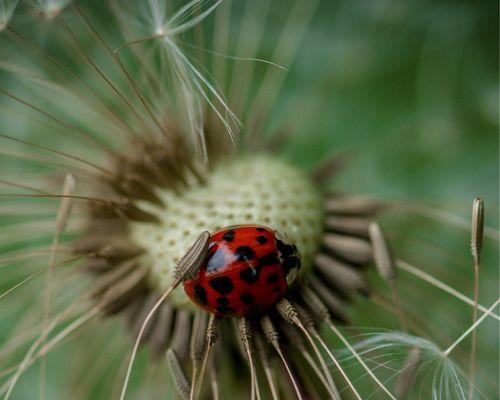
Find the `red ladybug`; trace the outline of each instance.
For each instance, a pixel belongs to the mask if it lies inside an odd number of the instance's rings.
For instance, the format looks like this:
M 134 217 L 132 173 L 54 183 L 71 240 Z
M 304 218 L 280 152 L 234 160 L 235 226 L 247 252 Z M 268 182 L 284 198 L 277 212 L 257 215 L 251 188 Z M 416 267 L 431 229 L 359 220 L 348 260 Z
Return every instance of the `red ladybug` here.
M 227 228 L 214 233 L 210 238 L 207 259 L 200 269 L 197 278 L 184 281 L 184 288 L 188 296 L 199 306 L 220 316 L 246 316 L 258 313 L 271 306 L 281 299 L 287 290 L 288 286 L 295 278 L 300 267 L 300 260 L 296 247 L 287 243 L 272 230 L 261 226 L 248 225 Z

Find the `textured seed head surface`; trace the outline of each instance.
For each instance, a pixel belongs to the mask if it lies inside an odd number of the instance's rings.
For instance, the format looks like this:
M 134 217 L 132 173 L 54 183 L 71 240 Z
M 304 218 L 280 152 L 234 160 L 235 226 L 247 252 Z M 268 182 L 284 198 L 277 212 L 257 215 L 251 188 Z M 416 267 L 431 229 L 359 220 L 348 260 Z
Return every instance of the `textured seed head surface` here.
M 145 250 L 141 260 L 145 268 L 151 268 L 150 279 L 153 286 L 162 291 L 166 290 L 173 281 L 173 268 L 204 229 L 213 232 L 229 226 L 247 224 L 256 224 L 268 227 L 285 236 L 287 240 L 296 245 L 301 255 L 303 273 L 310 268 L 313 255 L 319 246 L 323 228 L 323 204 L 321 195 L 315 187 L 310 178 L 301 171 L 282 160 L 267 155 L 240 157 L 219 162 L 212 170 L 204 184 L 194 184 L 180 193 L 163 189 L 158 192 L 165 205 L 160 207 L 147 203 L 139 204 L 142 208 L 156 215 L 161 224 L 137 223 L 130 224 L 130 238 Z M 171 301 L 178 305 L 188 305 L 190 301 L 181 286 L 172 293 Z

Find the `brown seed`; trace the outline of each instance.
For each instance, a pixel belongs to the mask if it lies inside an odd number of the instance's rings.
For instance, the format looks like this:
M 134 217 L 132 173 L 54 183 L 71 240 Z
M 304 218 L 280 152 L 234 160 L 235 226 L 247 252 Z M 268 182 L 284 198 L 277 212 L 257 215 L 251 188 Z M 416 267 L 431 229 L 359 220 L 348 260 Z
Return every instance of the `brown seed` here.
M 209 321 L 206 333 L 206 341 L 209 346 L 213 346 L 218 339 L 220 335 L 220 318 L 212 314 L 209 320 Z
M 134 337 L 138 335 L 147 316 L 159 299 L 159 294 L 151 292 L 146 297 L 143 301 L 141 306 L 136 315 L 135 323 L 133 328 L 135 332 Z M 156 312 L 146 326 L 141 338 L 141 345 L 148 341 L 149 336 L 153 329 L 155 325 L 158 314 Z
M 152 352 L 153 357 L 157 357 L 165 351 L 170 338 L 174 319 L 175 317 L 175 312 L 174 307 L 170 304 L 165 302 L 159 307 L 157 319 L 150 336 L 150 340 Z
M 239 352 L 242 359 L 246 359 L 247 355 L 244 342 L 242 341 L 240 331 L 239 333 L 239 328 L 237 320 L 237 318 L 231 318 L 231 322 L 236 336 L 236 342 L 238 349 Z
M 278 346 L 279 348 L 279 336 L 278 332 L 274 326 L 271 319 L 268 315 L 264 315 L 260 320 L 261 327 L 265 337 L 268 342 L 274 347 Z
M 115 201 L 110 201 L 109 205 L 115 214 L 123 218 L 143 222 L 158 223 L 159 221 L 158 217 L 143 210 L 138 207 L 134 202 L 127 198 L 123 198 Z
M 92 296 L 98 296 L 102 295 L 102 293 L 116 285 L 119 281 L 139 268 L 138 263 L 134 260 L 128 260 L 116 266 L 116 268 L 102 275 L 96 282 L 92 291 Z M 147 270 L 144 267 L 143 270 Z
M 336 398 L 340 399 L 340 395 L 334 383 L 333 379 L 327 366 L 322 367 L 324 363 L 320 362 L 321 367 L 323 368 L 323 373 L 314 360 L 311 354 L 308 350 L 299 331 L 295 326 L 288 323 L 280 323 L 280 329 L 287 338 L 289 342 L 298 347 L 299 351 L 321 381 L 323 385 L 332 398 Z
M 369 292 L 367 282 L 357 268 L 323 253 L 318 253 L 314 259 L 314 266 L 321 272 L 321 276 L 325 278 L 329 285 L 340 291 L 343 295 L 348 296 L 352 295 L 356 291 L 366 294 Z
M 208 241 L 210 237 L 210 233 L 206 231 L 201 234 L 179 262 L 174 271 L 174 278 L 176 281 L 180 280 L 193 279 L 196 275 L 200 266 L 204 261 L 208 252 Z
M 364 237 L 368 237 L 368 229 L 370 220 L 365 218 L 360 217 L 348 216 L 341 216 L 331 215 L 326 218 L 326 228 L 333 231 L 344 234 Z
M 372 259 L 372 249 L 369 243 L 365 240 L 348 236 L 330 233 L 328 233 L 323 236 L 323 241 L 328 250 L 346 260 L 355 264 L 368 264 Z
M 473 259 L 475 265 L 479 265 L 480 261 L 480 257 L 482 248 L 484 228 L 484 201 L 478 197 L 474 199 L 472 211 L 471 230 L 471 251 Z
M 109 184 L 116 190 L 118 194 L 139 200 L 145 200 L 157 205 L 163 205 L 162 201 L 156 194 L 152 185 L 145 183 L 143 178 L 135 174 L 126 173 L 115 176 L 110 180 L 108 180 Z
M 295 309 L 296 310 L 300 320 L 305 328 L 308 330 L 314 331 L 315 329 L 315 323 L 313 317 L 306 311 L 304 307 L 303 307 L 295 301 L 292 301 L 292 304 Z
M 100 274 L 104 274 L 108 272 L 116 267 L 116 264 L 110 264 L 107 260 L 100 258 L 88 257 L 90 258 L 85 259 L 85 269 L 90 272 Z
M 115 239 L 104 246 L 96 252 L 96 255 L 105 259 L 112 263 L 118 262 L 138 256 L 142 251 L 142 249 L 128 240 L 120 238 L 121 239 Z
M 133 300 L 134 296 L 145 288 L 146 283 L 146 279 L 149 273 L 147 269 L 143 268 L 138 268 L 132 273 L 128 275 L 107 290 L 102 296 L 100 304 L 104 311 L 109 314 L 113 314 L 120 311 Z
M 300 333 L 296 328 L 295 326 L 286 321 L 286 323 L 282 321 L 279 325 L 280 330 L 286 337 L 290 343 L 297 347 L 302 351 L 304 348 L 304 342 L 302 337 Z
M 137 321 L 139 315 L 145 301 L 147 297 L 147 293 L 139 295 L 128 304 L 125 313 L 128 326 L 131 331 L 133 331 Z
M 172 348 L 169 348 L 167 352 L 166 357 L 167 362 L 173 381 L 178 393 L 183 400 L 189 400 L 191 389 L 190 384 L 187 379 L 183 371 L 178 358 L 175 352 Z
M 297 312 L 290 301 L 289 302 L 286 298 L 282 298 L 276 305 L 276 308 L 278 312 L 282 317 L 284 320 L 293 325 L 298 318 L 298 314 Z
M 327 366 L 322 356 L 311 335 L 320 338 L 312 322 L 312 319 L 306 311 L 297 305 L 292 303 L 285 299 L 283 299 L 277 304 L 276 309 L 285 321 L 297 327 L 303 332 L 317 356 L 326 377 L 330 381 L 327 385 L 330 390 L 329 391 L 334 399 L 340 399 L 340 396 L 331 377 Z M 324 308 L 326 307 L 319 304 Z
M 190 343 L 191 337 L 190 339 L 191 325 L 192 313 L 187 310 L 181 309 L 177 311 L 175 321 L 172 338 L 171 347 L 175 352 L 178 358 L 184 364 L 187 360 L 189 356 Z
M 374 222 L 370 223 L 369 231 L 370 239 L 373 246 L 373 254 L 376 267 L 378 272 L 381 277 L 392 285 L 395 285 L 396 275 L 396 269 L 394 265 L 394 261 L 384 235 L 378 223 Z
M 308 283 L 302 282 L 300 288 L 300 292 L 304 302 L 307 306 L 311 313 L 322 321 L 328 321 L 330 318 L 330 314 L 328 309 L 324 303 L 320 299 Z
M 321 299 L 328 308 L 329 312 L 336 318 L 341 321 L 345 323 L 349 323 L 349 318 L 346 311 L 345 305 L 340 298 L 335 295 L 317 276 L 311 275 L 309 278 L 311 284 L 310 289 L 313 293 L 315 295 Z
M 257 394 L 257 398 L 260 399 L 260 394 L 255 365 L 252 355 L 254 350 L 252 341 L 253 335 L 253 330 L 249 319 L 244 317 L 237 319 L 237 328 L 239 335 L 239 341 L 241 341 L 243 345 L 250 368 L 252 386 L 251 391 L 251 399 L 255 399 L 255 394 Z
M 271 394 L 273 400 L 279 399 L 275 370 L 272 365 L 271 360 L 275 353 L 271 353 L 271 348 L 262 336 L 261 332 L 257 331 L 255 334 L 255 338 L 256 350 L 264 370 Z
M 96 252 L 103 247 L 109 242 L 109 236 L 91 235 L 93 236 L 88 236 L 81 239 L 76 242 L 73 246 L 73 252 L 77 254 L 85 254 L 92 253 Z
M 246 344 L 250 344 L 253 338 L 253 330 L 249 319 L 247 318 L 242 317 L 237 319 L 237 324 L 239 337 L 243 344 L 248 345 Z
M 197 311 L 194 318 L 193 325 L 193 329 L 191 337 L 190 350 L 190 356 L 193 363 L 197 363 L 201 362 L 204 353 L 205 341 L 205 337 L 208 321 L 208 314 L 203 311 Z

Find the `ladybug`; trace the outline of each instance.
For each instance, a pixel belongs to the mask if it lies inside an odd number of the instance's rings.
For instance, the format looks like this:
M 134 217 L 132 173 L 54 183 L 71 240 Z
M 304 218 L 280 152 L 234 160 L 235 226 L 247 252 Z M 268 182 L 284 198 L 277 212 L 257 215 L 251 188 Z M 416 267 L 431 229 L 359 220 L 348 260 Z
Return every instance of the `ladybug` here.
M 300 259 L 296 246 L 286 243 L 282 237 L 271 229 L 262 226 L 250 225 L 243 225 L 226 228 L 218 231 L 210 235 L 208 253 L 206 259 L 200 268 L 196 278 L 184 281 L 184 288 L 186 293 L 194 303 L 204 309 L 221 316 L 247 316 L 259 313 L 274 304 L 282 298 L 288 287 L 296 278 L 300 265 Z

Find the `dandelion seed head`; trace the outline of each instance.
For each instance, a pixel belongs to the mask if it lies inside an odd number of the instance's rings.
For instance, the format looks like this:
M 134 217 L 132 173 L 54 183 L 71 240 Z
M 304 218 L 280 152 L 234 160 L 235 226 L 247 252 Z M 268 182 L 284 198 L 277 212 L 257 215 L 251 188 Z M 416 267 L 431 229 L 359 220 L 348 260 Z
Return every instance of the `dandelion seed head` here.
M 421 389 L 429 387 L 431 400 L 455 399 L 466 400 L 470 384 L 470 380 L 457 364 L 435 343 L 431 340 L 397 331 L 371 333 L 368 338 L 358 342 L 354 347 L 366 360 L 375 360 L 370 357 L 375 355 L 377 365 L 382 365 L 388 369 L 392 366 L 394 371 L 392 379 L 404 372 L 405 366 L 397 365 L 405 358 L 401 356 L 413 349 L 421 349 L 421 359 L 414 371 L 413 378 L 424 384 Z M 354 358 L 347 349 L 341 349 L 340 357 L 343 363 Z M 430 384 L 427 380 L 431 380 Z
M 150 267 L 152 284 L 162 290 L 166 290 L 173 281 L 173 268 L 196 238 L 200 231 L 206 230 L 213 232 L 224 227 L 245 224 L 256 224 L 269 227 L 278 232 L 297 245 L 301 256 L 303 267 L 302 272 L 310 269 L 313 256 L 319 245 L 322 235 L 322 220 L 323 216 L 321 196 L 308 177 L 293 166 L 269 156 L 248 156 L 225 161 L 216 166 L 203 186 L 193 186 L 180 194 L 167 190 L 161 190 L 158 194 L 168 206 L 163 208 L 146 203 L 142 204 L 145 210 L 157 216 L 162 223 L 155 225 L 140 223 L 131 223 L 130 236 L 135 243 L 146 250 L 142 260 L 143 265 Z M 173 295 L 172 299 L 178 304 L 191 304 L 181 287 Z

